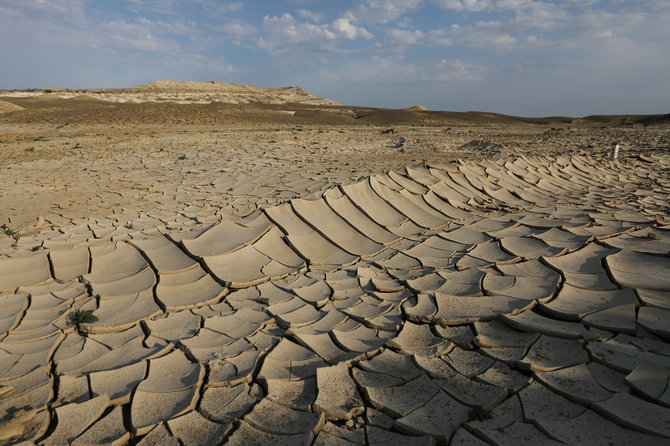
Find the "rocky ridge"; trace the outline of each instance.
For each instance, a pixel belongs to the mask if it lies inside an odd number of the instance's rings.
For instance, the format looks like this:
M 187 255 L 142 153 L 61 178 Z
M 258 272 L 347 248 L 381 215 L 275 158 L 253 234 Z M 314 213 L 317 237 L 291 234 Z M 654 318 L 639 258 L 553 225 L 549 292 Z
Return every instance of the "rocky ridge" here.
M 155 82 L 134 87 L 118 89 L 48 89 L 0 92 L 0 96 L 13 97 L 23 97 L 49 95 L 65 99 L 81 96 L 86 96 L 106 101 L 122 103 L 169 102 L 184 104 L 198 104 L 219 103 L 242 104 L 260 103 L 267 104 L 278 104 L 293 103 L 311 105 L 340 105 L 333 101 L 317 97 L 303 88 L 297 86 L 273 88 L 264 88 L 250 85 L 230 83 L 215 81 L 205 82 L 160 80 Z

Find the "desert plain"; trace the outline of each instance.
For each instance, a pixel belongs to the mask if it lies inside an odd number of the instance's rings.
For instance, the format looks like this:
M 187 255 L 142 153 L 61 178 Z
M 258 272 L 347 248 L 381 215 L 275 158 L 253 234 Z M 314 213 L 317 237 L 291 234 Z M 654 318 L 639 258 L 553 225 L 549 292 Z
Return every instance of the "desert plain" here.
M 235 84 L 161 81 L 128 89 L 0 91 L 0 443 L 64 445 L 237 445 L 260 444 L 368 445 L 669 444 L 670 428 L 670 115 L 521 118 L 485 112 L 440 112 L 416 106 L 398 110 L 346 106 L 316 97 L 299 87 L 267 89 Z M 622 146 L 617 160 L 608 157 L 614 141 Z

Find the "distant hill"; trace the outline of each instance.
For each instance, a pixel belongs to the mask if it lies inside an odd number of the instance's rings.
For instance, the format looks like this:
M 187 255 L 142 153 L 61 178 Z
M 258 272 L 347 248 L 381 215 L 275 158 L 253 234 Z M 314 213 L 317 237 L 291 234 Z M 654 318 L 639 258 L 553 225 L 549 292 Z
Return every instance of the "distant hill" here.
M 420 105 L 397 109 L 341 105 L 328 99 L 319 98 L 299 86 L 264 88 L 251 85 L 213 81 L 206 82 L 161 80 L 128 88 L 106 89 L 67 89 L 59 88 L 20 90 L 0 90 L 0 122 L 33 123 L 41 122 L 56 126 L 88 123 L 107 124 L 111 123 L 209 125 L 375 125 L 384 126 L 407 125 L 449 126 L 514 125 L 547 126 L 559 129 L 585 127 L 664 126 L 670 124 L 670 114 L 642 115 L 595 115 L 578 118 L 559 116 L 532 118 L 477 111 L 461 112 L 430 110 Z
M 405 110 L 410 111 L 429 111 L 429 109 L 427 107 L 419 105 L 417 105 L 410 107 L 405 109 Z
M 333 101 L 315 96 L 307 90 L 297 86 L 270 88 L 264 88 L 251 85 L 213 81 L 207 82 L 161 80 L 123 90 L 129 92 L 157 93 L 164 97 L 189 95 L 200 95 L 211 98 L 220 98 L 212 102 L 241 103 L 252 103 L 257 102 L 271 104 L 294 103 L 317 105 L 341 105 Z
M 310 105 L 341 105 L 331 100 L 317 97 L 305 89 L 296 86 L 272 88 L 263 88 L 251 85 L 228 83 L 217 81 L 202 82 L 188 81 L 159 80 L 158 81 L 129 88 L 113 89 L 63 89 L 59 88 L 1 92 L 0 96 L 15 97 L 31 97 L 43 95 L 55 96 L 61 99 L 68 99 L 84 95 L 93 98 L 111 102 L 126 103 L 142 103 L 151 102 L 155 103 L 170 102 L 185 104 L 206 104 L 213 103 L 246 104 L 258 103 L 267 104 L 283 104 L 292 103 Z

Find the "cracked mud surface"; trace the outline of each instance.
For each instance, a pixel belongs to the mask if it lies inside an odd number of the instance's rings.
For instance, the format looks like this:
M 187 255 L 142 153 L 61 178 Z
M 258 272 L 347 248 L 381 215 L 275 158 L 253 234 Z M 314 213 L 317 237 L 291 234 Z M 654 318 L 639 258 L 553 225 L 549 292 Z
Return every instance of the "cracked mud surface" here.
M 456 444 L 667 444 L 670 433 L 670 208 L 670 157 L 666 153 L 613 162 L 583 155 L 498 157 L 480 161 L 443 162 L 431 161 L 368 176 L 338 173 L 329 178 L 316 173 L 282 178 L 268 190 L 261 189 L 262 167 L 244 176 L 238 162 L 205 189 L 185 171 L 215 163 L 200 154 L 192 167 L 178 166 L 178 182 L 161 191 L 161 177 L 150 178 L 151 189 L 123 195 L 113 213 L 94 219 L 54 212 L 21 236 L 0 235 L 0 443 L 33 442 L 40 444 L 317 444 L 405 445 Z M 167 167 L 150 155 L 143 158 L 143 168 L 156 173 Z M 72 319 L 90 310 L 97 320 L 75 326 Z M 153 199 L 162 204 L 145 213 L 136 201 Z M 221 202 L 203 206 L 210 197 L 233 192 Z M 115 170 L 99 166 L 99 175 L 115 175 Z M 261 210 L 252 201 L 268 197 Z M 107 195 L 100 200 L 108 207 L 114 200 Z
M 484 113 L 458 113 L 328 106 L 296 89 L 272 90 L 274 104 L 257 104 L 259 92 L 243 87 L 230 97 L 163 87 L 171 91 L 97 92 L 89 99 L 76 92 L 3 96 L 0 105 L 0 357 L 0 444 L 151 445 L 273 444 L 360 445 L 443 444 L 666 444 L 670 435 L 670 238 L 668 116 L 524 119 Z M 613 162 L 603 158 L 613 140 L 622 142 L 621 161 Z

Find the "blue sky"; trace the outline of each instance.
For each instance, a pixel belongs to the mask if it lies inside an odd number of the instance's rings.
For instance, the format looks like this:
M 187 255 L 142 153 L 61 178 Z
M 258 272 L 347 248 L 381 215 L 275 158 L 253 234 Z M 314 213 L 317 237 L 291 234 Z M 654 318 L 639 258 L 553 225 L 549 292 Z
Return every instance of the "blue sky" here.
M 272 0 L 223 1 L 213 0 L 0 0 L 0 89 L 60 87 L 89 88 L 127 87 L 160 79 L 238 82 L 266 87 L 299 85 L 323 97 L 347 104 L 399 108 L 420 104 L 435 110 L 477 110 L 527 116 L 645 113 L 669 113 L 670 109 L 670 0 L 555 0 Z

